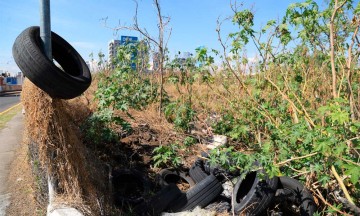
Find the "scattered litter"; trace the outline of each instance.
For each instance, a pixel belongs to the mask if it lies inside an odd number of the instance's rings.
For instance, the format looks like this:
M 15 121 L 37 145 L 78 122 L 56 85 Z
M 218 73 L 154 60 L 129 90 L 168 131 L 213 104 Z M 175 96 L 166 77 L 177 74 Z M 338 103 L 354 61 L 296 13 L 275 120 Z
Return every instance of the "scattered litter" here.
M 175 213 L 167 213 L 165 212 L 160 215 L 163 216 L 200 216 L 198 215 L 205 216 L 215 216 L 216 214 L 216 212 L 208 210 L 202 209 L 199 207 L 197 207 L 191 211 L 187 211 Z
M 226 181 L 226 182 L 222 184 L 223 189 L 224 189 L 221 195 L 227 198 L 231 199 L 232 194 L 233 190 L 233 183 L 230 181 Z
M 214 135 L 211 142 L 207 146 L 208 149 L 212 149 L 216 148 L 220 146 L 223 146 L 227 144 L 227 137 L 224 135 Z
M 215 202 L 210 204 L 203 209 L 205 209 L 210 211 L 214 211 L 218 213 L 225 213 L 225 214 L 231 211 L 231 207 L 230 200 L 218 200 Z

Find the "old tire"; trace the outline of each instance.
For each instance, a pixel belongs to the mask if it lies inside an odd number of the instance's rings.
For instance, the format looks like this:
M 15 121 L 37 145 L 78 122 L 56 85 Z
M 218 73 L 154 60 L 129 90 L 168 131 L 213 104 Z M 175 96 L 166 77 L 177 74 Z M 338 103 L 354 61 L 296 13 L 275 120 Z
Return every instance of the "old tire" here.
M 289 214 L 293 215 L 310 216 L 316 211 L 316 205 L 312 195 L 300 182 L 295 179 L 288 177 L 279 177 L 278 189 L 276 192 L 276 203 L 285 214 L 289 215 Z
M 189 184 L 190 187 L 193 187 L 195 184 L 194 180 L 186 173 L 181 171 L 175 171 L 168 169 L 162 169 L 158 174 L 157 178 L 158 184 L 162 187 L 164 187 L 170 184 L 174 184 L 178 183 L 182 181 L 188 184 Z
M 175 200 L 172 205 L 170 203 L 169 208 L 169 209 L 174 212 L 184 211 L 193 209 L 197 206 L 204 207 L 211 203 L 214 199 L 220 195 L 223 189 L 221 184 L 214 175 L 209 175 L 203 180 L 187 191 L 185 197 L 184 195 Z
M 206 178 L 208 177 L 208 175 L 204 170 L 204 163 L 201 159 L 197 159 L 197 161 L 193 164 L 189 170 L 189 174 L 191 178 L 196 182 L 194 183 L 198 183 L 202 181 Z
M 148 200 L 147 200 L 135 208 L 135 211 L 136 215 L 158 215 L 166 209 L 170 203 L 181 196 L 182 194 L 178 187 L 174 184 L 168 184 L 168 185 L 161 189 L 161 190 Z
M 237 214 L 254 215 L 260 215 L 271 203 L 275 195 L 277 189 L 278 183 L 278 177 L 276 177 L 269 179 L 266 175 L 264 180 L 261 180 L 258 178 L 259 172 L 265 172 L 261 170 L 256 172 L 251 172 L 246 175 L 245 178 L 240 180 L 235 184 L 233 192 L 233 208 Z
M 24 30 L 15 40 L 12 50 L 14 59 L 18 66 L 27 78 L 38 87 L 54 98 L 69 99 L 79 96 L 91 85 L 91 75 L 88 67 L 83 59 L 75 49 L 71 45 L 58 35 L 52 32 L 51 37 L 53 59 L 57 61 L 62 69 L 58 68 L 54 63 L 47 58 L 41 48 L 40 29 L 38 26 L 33 26 Z

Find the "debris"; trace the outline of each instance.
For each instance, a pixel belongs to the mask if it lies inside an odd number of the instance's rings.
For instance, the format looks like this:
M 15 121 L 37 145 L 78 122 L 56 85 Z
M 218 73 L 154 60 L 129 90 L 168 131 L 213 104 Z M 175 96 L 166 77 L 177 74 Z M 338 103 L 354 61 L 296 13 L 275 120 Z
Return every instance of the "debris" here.
M 210 144 L 207 145 L 208 150 L 209 149 L 213 149 L 216 148 L 220 146 L 223 146 L 227 144 L 227 137 L 224 135 L 214 135 Z
M 226 182 L 222 184 L 223 189 L 224 189 L 222 193 L 220 194 L 227 198 L 231 199 L 232 194 L 233 190 L 233 183 L 230 181 L 226 181 Z
M 216 212 L 208 210 L 202 209 L 199 207 L 197 207 L 191 211 L 187 211 L 175 213 L 164 213 L 160 215 L 163 216 L 200 216 L 198 215 L 205 216 L 215 216 L 216 214 Z
M 53 209 L 53 207 L 51 206 L 49 206 L 47 212 L 47 216 L 79 216 L 83 216 L 83 214 L 76 209 L 75 208 L 67 207 L 62 207 Z

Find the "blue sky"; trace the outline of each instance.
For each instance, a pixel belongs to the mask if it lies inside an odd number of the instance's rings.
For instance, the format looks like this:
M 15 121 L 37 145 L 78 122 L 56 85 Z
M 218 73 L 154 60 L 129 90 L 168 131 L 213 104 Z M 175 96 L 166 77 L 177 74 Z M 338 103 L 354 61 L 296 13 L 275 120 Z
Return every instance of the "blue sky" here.
M 131 0 L 52 0 L 51 5 L 51 28 L 75 47 L 85 60 L 89 60 L 89 55 L 92 51 L 96 55 L 100 50 L 107 55 L 107 45 L 110 39 L 117 39 L 122 35 L 141 36 L 136 32 L 121 31 L 116 35 L 113 30 L 105 27 L 101 19 L 107 17 L 107 26 L 115 26 L 119 24 L 132 24 L 135 10 L 135 3 Z M 231 15 L 230 1 L 226 0 L 161 0 L 163 15 L 171 17 L 170 25 L 173 30 L 168 45 L 171 57 L 177 52 L 194 52 L 195 48 L 202 45 L 211 48 L 220 49 L 216 32 L 216 21 L 219 16 L 223 18 Z M 11 50 L 14 40 L 21 31 L 30 26 L 39 25 L 39 0 L 0 0 L 0 69 L 14 73 L 19 71 L 13 59 Z M 245 2 L 245 8 L 252 7 L 255 12 L 255 21 L 258 26 L 265 25 L 267 20 L 282 18 L 288 5 L 295 1 L 283 0 L 254 0 Z M 152 0 L 139 0 L 139 24 L 147 29 L 151 34 L 156 35 L 157 31 L 156 25 L 157 21 Z M 226 25 L 223 30 L 225 34 L 235 30 L 233 25 Z M 252 56 L 251 49 L 248 56 Z

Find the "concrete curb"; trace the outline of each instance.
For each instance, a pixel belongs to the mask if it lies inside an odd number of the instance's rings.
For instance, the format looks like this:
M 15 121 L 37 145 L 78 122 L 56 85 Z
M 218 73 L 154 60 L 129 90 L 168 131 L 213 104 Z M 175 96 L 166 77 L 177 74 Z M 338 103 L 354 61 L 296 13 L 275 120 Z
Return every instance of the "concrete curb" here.
M 74 208 L 58 205 L 57 206 L 49 205 L 48 204 L 47 212 L 47 216 L 83 216 L 83 214 L 76 209 Z

